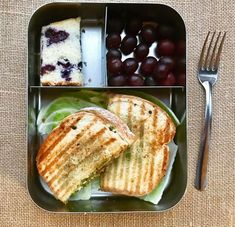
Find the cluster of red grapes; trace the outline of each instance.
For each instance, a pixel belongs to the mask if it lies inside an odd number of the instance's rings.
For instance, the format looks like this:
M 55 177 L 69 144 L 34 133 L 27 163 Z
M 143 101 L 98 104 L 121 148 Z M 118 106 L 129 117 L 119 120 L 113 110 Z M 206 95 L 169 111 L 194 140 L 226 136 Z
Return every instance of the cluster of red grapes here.
M 125 24 L 123 20 L 116 16 L 112 16 L 108 21 L 106 43 L 106 47 L 108 51 L 106 56 L 107 58 L 108 82 L 110 86 L 141 86 L 145 85 L 149 86 L 162 85 L 167 86 L 180 85 L 185 86 L 185 40 L 175 40 L 175 29 L 171 26 L 162 24 L 156 25 L 153 23 L 143 23 L 141 19 L 135 16 L 128 19 Z M 155 56 L 149 56 L 149 51 L 153 43 L 157 43 L 155 50 Z M 125 55 L 133 54 L 133 57 L 129 57 L 122 61 L 122 54 Z M 120 34 L 125 30 L 125 36 L 122 40 Z

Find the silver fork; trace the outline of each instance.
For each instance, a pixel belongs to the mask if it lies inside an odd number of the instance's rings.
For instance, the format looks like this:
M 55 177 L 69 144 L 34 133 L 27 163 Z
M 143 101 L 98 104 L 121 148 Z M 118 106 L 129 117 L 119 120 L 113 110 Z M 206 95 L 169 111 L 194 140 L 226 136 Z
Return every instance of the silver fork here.
M 223 33 L 222 38 L 221 37 L 222 31 L 217 36 L 215 32 L 208 32 L 207 36 L 202 49 L 199 62 L 198 69 L 198 79 L 204 88 L 205 90 L 206 96 L 205 119 L 203 131 L 201 136 L 201 140 L 200 151 L 198 161 L 197 172 L 195 182 L 195 187 L 199 190 L 204 190 L 208 183 L 207 171 L 208 171 L 209 146 L 211 133 L 212 113 L 212 86 L 216 83 L 218 76 L 218 70 L 222 49 L 226 34 L 226 32 Z M 215 35 L 217 37 L 215 40 Z

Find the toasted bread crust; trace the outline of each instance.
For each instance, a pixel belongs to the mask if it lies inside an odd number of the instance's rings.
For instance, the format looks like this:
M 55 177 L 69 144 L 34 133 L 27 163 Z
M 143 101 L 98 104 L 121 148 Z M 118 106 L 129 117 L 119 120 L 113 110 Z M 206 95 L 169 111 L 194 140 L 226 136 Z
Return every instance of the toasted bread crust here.
M 63 202 L 66 203 L 71 194 L 77 190 L 81 189 L 84 185 L 86 183 L 96 175 L 99 175 L 102 170 L 109 164 L 111 160 L 119 156 L 134 140 L 134 135 L 124 123 L 114 115 L 108 111 L 104 111 L 100 108 L 86 108 L 65 118 L 58 127 L 53 130 L 41 146 L 37 155 L 36 161 L 39 174 L 41 175 L 48 185 L 55 196 L 57 198 Z M 109 129 L 109 125 L 113 125 L 113 123 L 121 124 L 117 128 L 115 132 Z
M 151 112 L 153 108 L 157 110 L 157 112 L 161 112 L 167 119 L 167 123 L 166 126 L 162 132 L 163 134 L 164 132 L 164 137 L 162 137 L 161 144 L 166 144 L 170 142 L 174 137 L 176 132 L 176 127 L 174 123 L 167 113 L 158 106 L 155 104 L 149 101 L 136 96 L 127 95 L 119 94 L 111 94 L 113 93 L 109 94 L 109 99 L 108 106 L 110 106 L 116 102 L 122 101 L 123 102 L 128 102 L 131 100 L 133 101 L 134 105 L 137 104 L 142 105 L 142 103 L 145 103 L 145 107 L 142 108 L 146 108 L 145 112 L 148 113 L 148 108 L 149 106 Z M 131 115 L 131 113 L 128 113 L 128 115 Z
M 83 111 L 92 113 L 96 113 L 99 117 L 103 119 L 104 123 L 111 124 L 119 131 L 120 135 L 125 140 L 130 144 L 134 142 L 135 136 L 130 130 L 126 124 L 119 118 L 115 115 L 108 111 L 107 110 L 96 107 L 87 107 L 89 108 L 84 108 Z
M 167 145 L 174 137 L 176 129 L 173 122 L 166 112 L 156 105 L 148 101 L 138 97 L 126 95 L 115 95 L 111 94 L 108 106 L 108 109 L 124 120 L 136 136 L 136 140 L 129 149 L 129 158 L 126 152 L 121 155 L 113 164 L 107 167 L 101 178 L 101 189 L 109 192 L 133 196 L 142 196 L 151 192 L 159 183 L 165 174 L 169 158 L 169 149 Z
M 169 158 L 169 147 L 164 145 L 163 154 L 160 154 L 161 151 L 157 150 L 158 155 L 163 155 L 163 157 L 161 161 L 155 163 L 155 165 L 151 165 L 146 174 L 149 174 L 149 179 L 147 179 L 148 186 L 147 184 L 146 190 L 142 190 L 140 186 L 142 186 L 140 184 L 132 185 L 132 189 L 130 190 L 127 186 L 125 187 L 120 187 L 116 186 L 116 182 L 119 180 L 119 176 L 111 176 L 111 172 L 113 171 L 117 171 L 117 169 L 112 170 L 112 165 L 106 167 L 106 171 L 105 172 L 101 174 L 101 187 L 102 191 L 113 192 L 111 193 L 117 194 L 121 194 L 129 196 L 143 196 L 151 192 L 160 182 L 165 175 L 168 164 Z M 133 169 L 132 175 L 136 174 L 138 175 L 139 174 L 139 170 L 135 170 L 137 171 L 135 173 Z M 154 162 L 154 157 L 153 157 L 149 159 L 149 162 Z M 155 176 L 153 176 L 153 172 L 156 172 Z M 110 182 L 110 179 L 113 179 L 113 182 Z M 125 169 L 122 169 L 123 172 L 125 172 Z M 120 159 L 123 155 L 123 154 L 119 157 Z M 145 171 L 142 168 L 141 171 Z M 129 177 L 128 180 L 132 180 Z M 139 176 L 136 177 L 139 179 Z

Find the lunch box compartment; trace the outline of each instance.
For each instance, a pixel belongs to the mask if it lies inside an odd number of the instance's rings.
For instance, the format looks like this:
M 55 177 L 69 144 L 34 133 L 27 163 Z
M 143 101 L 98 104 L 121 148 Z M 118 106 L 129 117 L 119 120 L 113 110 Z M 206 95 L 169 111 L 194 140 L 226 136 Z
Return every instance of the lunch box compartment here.
M 83 87 L 108 87 L 108 82 L 106 62 L 106 45 L 107 25 L 110 18 L 113 14 L 122 15 L 123 18 L 127 18 L 129 13 L 139 15 L 144 18 L 144 22 L 152 22 L 169 24 L 174 27 L 178 38 L 185 39 L 185 28 L 183 20 L 175 10 L 165 5 L 151 4 L 117 4 L 69 3 L 52 3 L 41 7 L 34 13 L 30 21 L 28 31 L 28 82 L 29 86 L 40 86 L 40 47 L 41 27 L 54 22 L 70 18 L 81 17 L 81 41 L 82 59 L 83 65 L 82 72 L 84 76 L 84 83 Z M 150 56 L 156 57 L 155 52 L 156 42 L 150 48 Z M 133 53 L 126 56 L 122 55 L 122 61 L 129 57 L 133 57 Z M 126 35 L 123 30 L 122 38 Z
M 89 87 L 102 87 L 106 84 L 105 80 L 106 68 L 104 67 L 105 63 L 105 22 L 106 8 L 104 4 L 90 4 L 68 3 L 52 3 L 41 7 L 34 13 L 29 23 L 28 36 L 28 75 L 29 73 L 28 82 L 29 86 L 40 86 L 40 47 L 41 27 L 54 22 L 70 18 L 81 17 L 81 41 L 82 59 L 83 63 L 82 72 L 84 76 L 84 86 Z
M 175 143 L 178 144 L 179 148 L 173 168 L 169 184 L 161 200 L 158 205 L 154 205 L 148 202 L 143 201 L 136 198 L 128 197 L 124 196 L 110 195 L 110 193 L 100 192 L 93 194 L 91 199 L 86 201 L 69 201 L 67 205 L 64 205 L 47 192 L 45 186 L 41 184 L 39 176 L 37 172 L 35 160 L 39 147 L 42 142 L 42 136 L 38 135 L 36 129 L 35 121 L 31 120 L 34 125 L 29 125 L 28 156 L 28 186 L 29 192 L 35 203 L 46 210 L 53 211 L 94 212 L 127 211 L 158 211 L 167 209 L 175 205 L 183 195 L 185 190 L 187 179 L 186 162 L 186 125 L 182 124 L 177 130 L 177 133 L 175 137 Z M 36 116 L 38 111 L 49 104 L 53 100 L 59 97 L 68 95 L 69 93 L 78 91 L 81 89 L 73 89 L 53 88 L 42 87 L 42 89 L 32 88 L 29 93 L 29 106 L 34 106 L 36 107 L 28 110 L 34 112 L 28 115 L 32 116 Z M 151 88 L 138 89 L 146 94 L 150 94 L 161 100 L 177 114 L 178 119 L 183 119 L 186 111 L 182 108 L 177 111 L 173 108 L 181 105 L 177 102 L 182 102 L 181 98 L 184 90 L 180 88 L 170 89 L 166 88 L 158 89 L 158 90 Z M 110 91 L 117 94 L 119 90 L 118 88 L 100 88 L 95 91 Z M 82 88 L 87 90 L 88 88 Z
M 48 193 L 42 185 L 37 171 L 35 158 L 43 138 L 38 134 L 36 122 L 38 114 L 41 108 L 63 94 L 79 91 L 81 89 L 104 91 L 111 91 L 115 93 L 119 93 L 123 87 L 109 87 L 107 83 L 106 54 L 106 48 L 105 44 L 107 21 L 110 14 L 115 11 L 133 11 L 145 16 L 146 14 L 149 19 L 153 19 L 160 23 L 165 22 L 174 25 L 183 39 L 186 39 L 184 23 L 179 14 L 173 9 L 167 6 L 159 4 L 130 4 L 78 3 L 60 2 L 47 4 L 39 8 L 33 15 L 30 21 L 28 31 L 28 101 L 27 106 L 28 110 L 27 145 L 28 143 L 27 158 L 27 185 L 30 196 L 37 206 L 47 211 L 56 212 L 112 212 L 163 211 L 171 208 L 177 204 L 181 199 L 185 192 L 187 184 L 187 111 L 186 88 L 181 86 L 165 87 L 161 86 L 147 87 L 125 87 L 125 89 L 142 91 L 147 94 L 151 94 L 158 98 L 171 108 L 181 122 L 174 140 L 178 147 L 177 155 L 174 164 L 169 184 L 165 191 L 159 204 L 155 205 L 133 197 L 114 195 L 110 195 L 110 193 L 100 192 L 93 194 L 91 200 L 77 201 L 70 201 L 65 205 Z M 41 27 L 52 22 L 79 16 L 82 18 L 81 25 L 81 39 L 84 65 L 83 70 L 85 77 L 85 83 L 83 87 L 49 87 L 40 85 L 40 39 Z
M 164 5 L 146 4 L 108 4 L 107 7 L 106 33 L 107 37 L 108 31 L 108 22 L 113 16 L 117 15 L 121 17 L 123 22 L 126 23 L 130 17 L 130 15 L 138 16 L 143 19 L 143 24 L 151 24 L 155 26 L 157 24 L 166 24 L 174 27 L 175 31 L 174 40 L 185 40 L 186 36 L 185 31 L 185 26 L 183 20 L 175 10 L 169 7 Z M 154 42 L 149 48 L 149 52 L 148 57 L 153 57 L 159 59 L 159 56 L 156 55 L 157 42 Z M 134 57 L 133 51 L 131 54 L 127 55 L 122 54 L 122 63 L 125 59 Z M 127 35 L 124 28 L 121 34 L 121 40 Z M 108 77 L 107 66 L 106 68 L 106 77 L 106 83 L 108 87 Z M 140 38 L 137 34 L 137 45 L 141 42 Z M 140 73 L 140 67 L 139 67 L 136 73 Z M 140 66 L 141 62 L 139 62 L 139 65 Z M 183 55 L 186 56 L 186 53 Z M 106 49 L 106 53 L 108 52 Z M 173 87 L 177 87 L 176 85 Z

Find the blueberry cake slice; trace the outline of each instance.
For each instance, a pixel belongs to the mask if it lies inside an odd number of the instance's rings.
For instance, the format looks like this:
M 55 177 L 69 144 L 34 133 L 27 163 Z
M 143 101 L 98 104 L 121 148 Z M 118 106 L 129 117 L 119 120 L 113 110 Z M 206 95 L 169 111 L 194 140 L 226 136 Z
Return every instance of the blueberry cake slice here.
M 82 66 L 81 52 L 80 39 L 80 17 L 68 19 L 61 21 L 52 23 L 46 26 L 42 27 L 41 42 L 41 67 L 40 76 L 42 85 L 49 85 L 55 86 L 66 85 L 72 85 L 81 86 L 83 82 L 83 76 L 81 72 Z

